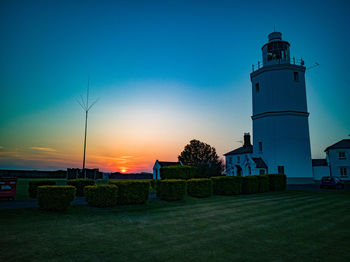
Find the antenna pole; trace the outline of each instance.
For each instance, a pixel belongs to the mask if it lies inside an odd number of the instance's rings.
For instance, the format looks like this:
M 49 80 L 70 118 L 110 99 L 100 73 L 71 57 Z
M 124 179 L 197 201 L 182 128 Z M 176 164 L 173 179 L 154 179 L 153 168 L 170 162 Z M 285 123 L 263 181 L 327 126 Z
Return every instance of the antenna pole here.
M 83 163 L 82 171 L 84 175 L 84 178 L 86 178 L 85 160 L 86 160 L 86 149 L 87 131 L 87 127 L 88 113 L 89 111 L 92 107 L 98 100 L 97 98 L 93 103 L 89 104 L 89 92 L 90 80 L 90 76 L 88 79 L 88 86 L 87 90 L 86 101 L 84 101 L 84 99 L 81 95 L 81 100 L 80 102 L 77 98 L 77 101 L 82 108 L 85 112 L 85 127 L 84 144 Z
M 84 147 L 83 162 L 83 171 L 82 169 L 84 176 L 85 179 L 86 177 L 85 162 L 86 149 L 86 145 L 87 129 L 87 124 L 88 112 L 86 109 L 85 114 L 86 112 L 85 125 L 85 130 L 84 143 Z

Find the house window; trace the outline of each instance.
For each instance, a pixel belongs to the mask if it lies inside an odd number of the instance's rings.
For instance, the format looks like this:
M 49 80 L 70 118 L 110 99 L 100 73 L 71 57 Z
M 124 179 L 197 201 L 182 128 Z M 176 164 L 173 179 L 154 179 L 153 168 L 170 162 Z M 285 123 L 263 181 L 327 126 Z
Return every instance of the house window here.
M 345 152 L 338 152 L 339 159 L 346 159 Z
M 240 163 L 240 156 L 237 157 L 237 162 Z
M 284 174 L 284 166 L 278 166 L 278 173 L 280 174 Z
M 294 81 L 299 81 L 299 73 L 298 72 L 294 72 Z
M 347 168 L 345 167 L 340 167 L 340 176 L 343 177 L 347 177 Z
M 261 90 L 260 89 L 259 83 L 256 83 L 255 86 L 256 93 L 257 93 Z
M 259 174 L 261 175 L 265 174 L 265 170 L 264 169 L 260 169 Z
M 259 152 L 262 152 L 263 148 L 262 150 L 262 142 L 260 142 L 258 143 L 259 147 Z
M 232 164 L 232 157 L 229 157 L 229 164 Z

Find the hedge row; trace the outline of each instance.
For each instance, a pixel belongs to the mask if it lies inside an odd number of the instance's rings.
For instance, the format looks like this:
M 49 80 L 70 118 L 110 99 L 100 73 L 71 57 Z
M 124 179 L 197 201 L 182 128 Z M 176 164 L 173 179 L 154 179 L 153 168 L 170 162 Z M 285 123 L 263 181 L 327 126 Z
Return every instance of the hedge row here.
M 173 179 L 170 179 L 166 180 L 161 180 L 157 181 L 156 192 L 158 198 L 162 200 L 170 201 L 174 201 L 181 200 L 184 198 L 186 191 L 186 182 L 185 180 Z
M 272 191 L 281 191 L 285 189 L 286 187 L 286 175 L 282 174 L 270 174 L 268 175 L 269 181 L 269 190 Z
M 206 165 L 196 167 L 183 165 L 185 166 L 175 165 L 177 166 L 169 166 L 160 168 L 160 175 L 161 179 L 184 179 L 186 180 L 196 178 L 209 178 L 214 176 L 218 176 L 220 174 L 220 170 L 219 167 L 209 167 Z
M 143 204 L 147 202 L 149 196 L 150 188 L 150 182 L 146 180 L 147 181 L 141 180 L 112 180 L 108 182 L 112 185 L 116 185 L 118 188 L 118 204 Z
M 76 193 L 76 188 L 72 186 L 60 186 L 44 185 L 46 186 L 41 186 L 37 187 L 37 194 L 38 204 L 41 209 L 51 211 L 63 211 L 67 209 L 72 201 L 74 200 Z
M 193 197 L 200 197 L 198 198 L 208 197 L 212 195 L 212 185 L 213 183 L 211 179 L 204 178 L 200 179 L 191 179 L 187 181 L 187 194 Z
M 29 195 L 31 198 L 36 198 L 37 196 L 37 189 L 39 186 L 50 185 L 56 185 L 56 181 L 50 180 L 41 179 L 39 180 L 35 180 L 29 181 L 29 185 L 28 189 Z
M 150 192 L 151 184 L 150 180 L 110 180 L 110 185 L 84 186 L 86 184 L 91 183 L 86 179 L 80 179 L 77 181 L 68 181 L 75 185 L 59 186 L 53 185 L 56 181 L 48 180 L 29 181 L 31 196 L 37 195 L 39 207 L 46 210 L 57 211 L 66 210 L 74 199 L 77 191 L 83 189 L 88 204 L 92 206 L 101 207 L 111 207 L 117 204 L 143 204 L 147 202 Z M 286 176 L 282 174 L 273 174 L 271 175 L 266 175 L 239 177 L 217 177 L 185 180 L 173 179 L 160 180 L 152 182 L 153 186 L 159 199 L 169 201 L 175 201 L 184 199 L 186 192 L 193 197 L 207 197 L 211 196 L 213 192 L 217 195 L 236 195 L 242 193 L 248 194 L 261 192 L 285 190 L 286 186 Z
M 84 189 L 84 193 L 86 201 L 89 205 L 96 207 L 112 207 L 116 205 L 117 205 L 118 199 L 118 187 L 114 185 L 97 185 L 95 186 L 86 186 Z
M 164 167 L 160 168 L 160 175 L 161 179 L 186 179 L 184 180 L 190 179 L 195 177 L 197 172 L 197 168 L 196 167 L 188 166 L 184 165 L 184 166 L 177 165 L 179 166 L 172 166 Z
M 95 184 L 94 180 L 92 179 L 72 179 L 67 181 L 67 185 L 69 185 L 73 186 L 77 189 L 76 194 L 76 196 L 83 197 L 84 195 L 84 187 L 89 186 L 91 186 Z
M 241 193 L 242 191 L 242 177 L 232 176 L 234 177 L 212 177 L 211 179 L 213 182 L 213 190 L 215 195 L 236 195 Z

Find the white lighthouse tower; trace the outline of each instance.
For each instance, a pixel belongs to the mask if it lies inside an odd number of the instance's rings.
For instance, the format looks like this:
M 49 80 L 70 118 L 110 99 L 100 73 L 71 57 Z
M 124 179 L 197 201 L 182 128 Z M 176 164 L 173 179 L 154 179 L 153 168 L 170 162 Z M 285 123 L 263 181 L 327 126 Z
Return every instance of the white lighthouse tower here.
M 305 66 L 302 60 L 297 61 L 290 58 L 290 44 L 286 41 L 282 41 L 282 34 L 279 32 L 274 32 L 268 35 L 268 42 L 262 48 L 263 62 L 256 67 L 253 66 L 253 71 L 250 76 L 252 84 L 253 113 L 252 117 L 253 123 L 253 155 L 263 158 L 268 168 L 268 173 L 285 173 L 288 178 L 312 178 L 312 164 L 309 133 L 308 118 L 309 114 L 307 108 L 305 77 Z

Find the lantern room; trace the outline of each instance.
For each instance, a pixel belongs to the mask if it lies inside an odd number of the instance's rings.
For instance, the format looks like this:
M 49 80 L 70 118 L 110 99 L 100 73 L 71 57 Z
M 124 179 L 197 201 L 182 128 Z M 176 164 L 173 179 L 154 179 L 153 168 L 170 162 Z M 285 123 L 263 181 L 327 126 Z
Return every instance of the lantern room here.
M 263 65 L 285 64 L 289 64 L 290 62 L 290 48 L 289 50 L 290 45 L 287 41 L 283 41 L 282 38 L 282 33 L 278 32 L 273 32 L 268 35 L 268 38 L 269 42 L 265 44 L 262 48 L 263 56 Z

